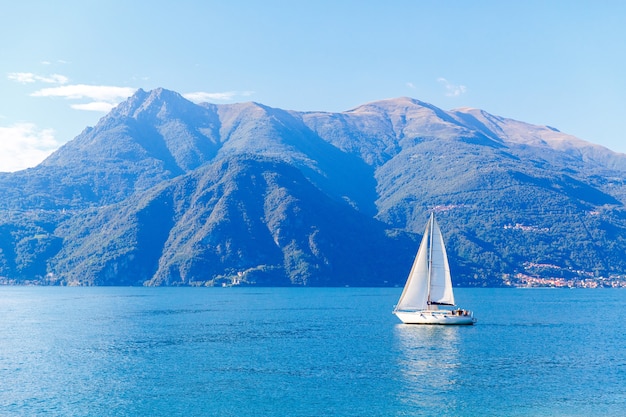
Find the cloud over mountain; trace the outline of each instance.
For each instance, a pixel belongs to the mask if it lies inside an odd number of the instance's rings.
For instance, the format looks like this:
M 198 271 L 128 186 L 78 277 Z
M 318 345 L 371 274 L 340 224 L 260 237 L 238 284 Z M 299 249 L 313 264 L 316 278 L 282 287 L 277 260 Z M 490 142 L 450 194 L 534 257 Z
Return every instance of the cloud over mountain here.
M 219 101 L 226 102 L 235 100 L 239 98 L 243 98 L 248 97 L 255 93 L 251 91 L 245 91 L 241 92 L 235 91 L 229 91 L 227 92 L 198 92 L 184 93 L 183 96 L 189 100 L 196 103 Z
M 59 97 L 69 99 L 81 99 L 85 98 L 104 101 L 113 101 L 122 100 L 130 96 L 135 92 L 134 88 L 125 87 L 105 86 L 78 84 L 74 85 L 67 85 L 56 87 L 45 88 L 30 94 L 35 97 Z

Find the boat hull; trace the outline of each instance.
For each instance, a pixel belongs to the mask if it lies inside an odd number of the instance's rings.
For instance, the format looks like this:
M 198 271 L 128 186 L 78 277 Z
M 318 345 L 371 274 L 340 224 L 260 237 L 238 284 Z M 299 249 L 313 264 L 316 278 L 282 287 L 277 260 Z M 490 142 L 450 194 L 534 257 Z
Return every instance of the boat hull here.
M 394 313 L 403 323 L 408 324 L 440 325 L 473 325 L 476 321 L 476 320 L 471 313 L 466 314 L 455 314 L 451 311 L 445 310 L 447 311 L 440 310 L 436 311 L 424 310 L 422 311 L 395 311 Z

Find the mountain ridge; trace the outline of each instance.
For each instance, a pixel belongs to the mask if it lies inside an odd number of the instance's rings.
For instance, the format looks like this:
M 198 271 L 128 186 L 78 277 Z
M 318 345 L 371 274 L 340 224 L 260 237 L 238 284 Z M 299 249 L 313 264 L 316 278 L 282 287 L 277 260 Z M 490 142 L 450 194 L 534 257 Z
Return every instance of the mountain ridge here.
M 401 285 L 407 275 L 428 211 L 436 211 L 447 239 L 456 282 L 463 285 L 504 286 L 546 277 L 596 281 L 623 274 L 626 268 L 626 156 L 544 126 L 537 126 L 468 108 L 447 111 L 408 97 L 371 102 L 340 113 L 283 110 L 252 102 L 221 105 L 207 103 L 195 104 L 173 91 L 158 89 L 138 92 L 34 168 L 0 177 L 0 275 L 8 282 L 33 282 L 73 285 Z

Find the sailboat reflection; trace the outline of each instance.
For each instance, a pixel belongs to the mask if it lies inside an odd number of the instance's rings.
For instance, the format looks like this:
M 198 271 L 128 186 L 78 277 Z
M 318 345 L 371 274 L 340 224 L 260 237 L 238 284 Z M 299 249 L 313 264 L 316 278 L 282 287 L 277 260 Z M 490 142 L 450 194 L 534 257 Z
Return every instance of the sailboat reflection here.
M 452 394 L 459 388 L 460 377 L 459 373 L 460 363 L 459 345 L 460 333 L 463 329 L 456 326 L 415 326 L 400 324 L 395 327 L 394 334 L 399 352 L 398 357 L 398 366 L 401 377 L 401 383 L 404 389 L 399 390 L 398 394 L 401 401 L 423 410 L 426 415 L 431 411 L 437 410 L 440 415 L 449 415 L 446 411 L 453 412 L 456 408 L 456 396 Z

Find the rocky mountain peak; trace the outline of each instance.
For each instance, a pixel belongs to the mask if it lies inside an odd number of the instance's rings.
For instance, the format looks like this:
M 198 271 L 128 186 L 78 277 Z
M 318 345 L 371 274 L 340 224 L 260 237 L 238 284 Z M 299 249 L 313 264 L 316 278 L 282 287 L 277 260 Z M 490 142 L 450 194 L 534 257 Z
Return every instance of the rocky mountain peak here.
M 135 94 L 115 108 L 110 115 L 113 117 L 128 117 L 137 119 L 144 118 L 155 118 L 163 119 L 174 116 L 182 112 L 186 112 L 190 108 L 197 107 L 196 105 L 176 92 L 162 88 L 158 88 L 147 92 L 142 89 L 137 90 Z

